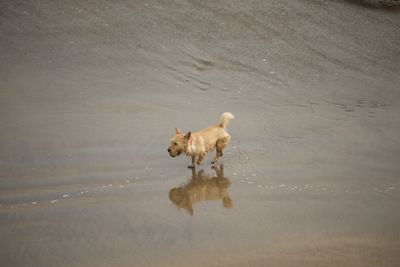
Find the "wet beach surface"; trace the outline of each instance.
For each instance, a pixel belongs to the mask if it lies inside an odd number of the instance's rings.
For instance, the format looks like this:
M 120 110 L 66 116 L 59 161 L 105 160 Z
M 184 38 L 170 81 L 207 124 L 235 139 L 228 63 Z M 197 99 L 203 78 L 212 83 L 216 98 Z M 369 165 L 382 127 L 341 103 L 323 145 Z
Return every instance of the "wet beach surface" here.
M 251 1 L 245 4 L 240 1 L 174 1 L 167 4 L 162 1 L 3 1 L 0 5 L 0 125 L 0 266 L 398 266 L 400 262 L 400 89 L 400 13 L 398 9 L 370 8 L 347 1 Z M 212 169 L 209 154 L 205 166 L 199 166 L 194 173 L 187 167 L 190 160 L 184 157 L 170 158 L 166 150 L 176 127 L 184 131 L 195 131 L 217 122 L 225 110 L 236 115 L 227 128 L 233 138 L 216 168 Z

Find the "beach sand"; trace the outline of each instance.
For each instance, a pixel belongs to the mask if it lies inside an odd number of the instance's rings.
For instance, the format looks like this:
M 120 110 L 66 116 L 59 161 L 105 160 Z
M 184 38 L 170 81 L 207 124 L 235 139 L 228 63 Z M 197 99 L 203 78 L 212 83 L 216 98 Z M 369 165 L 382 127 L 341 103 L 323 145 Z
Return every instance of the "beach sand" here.
M 293 266 L 400 266 L 400 14 L 398 9 L 368 7 L 349 1 L 147 1 L 54 1 L 44 0 L 16 1 L 2 0 L 0 6 L 0 266 Z M 189 159 L 184 157 L 170 158 L 166 150 L 177 126 L 183 131 L 195 131 L 218 122 L 221 114 L 228 111 L 236 115 L 227 128 L 233 139 L 220 161 L 225 172 L 220 178 L 210 164 L 213 154 L 193 173 L 187 167 Z

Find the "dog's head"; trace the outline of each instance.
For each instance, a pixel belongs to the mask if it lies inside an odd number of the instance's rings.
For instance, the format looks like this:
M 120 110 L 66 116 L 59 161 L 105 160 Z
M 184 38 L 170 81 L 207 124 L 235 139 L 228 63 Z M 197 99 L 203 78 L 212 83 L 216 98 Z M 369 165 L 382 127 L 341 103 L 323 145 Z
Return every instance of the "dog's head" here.
M 169 193 L 169 197 L 170 199 L 178 209 L 184 208 L 191 216 L 194 213 L 192 203 L 189 196 L 185 190 L 184 188 L 180 187 L 178 188 L 172 188 Z
M 191 132 L 188 132 L 186 135 L 182 133 L 179 129 L 176 128 L 176 132 L 174 137 L 171 139 L 171 143 L 168 149 L 167 150 L 171 157 L 175 157 L 180 155 L 183 152 L 185 152 L 188 144 L 188 142 L 191 136 Z

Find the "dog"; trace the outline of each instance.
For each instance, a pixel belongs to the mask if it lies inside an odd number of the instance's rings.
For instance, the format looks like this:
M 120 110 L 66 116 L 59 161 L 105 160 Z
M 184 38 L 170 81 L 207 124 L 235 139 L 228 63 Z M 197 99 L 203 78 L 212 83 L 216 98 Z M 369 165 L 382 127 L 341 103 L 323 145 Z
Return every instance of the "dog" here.
M 197 156 L 197 164 L 201 166 L 204 162 L 206 154 L 216 148 L 216 153 L 215 158 L 210 162 L 214 165 L 223 154 L 223 150 L 228 144 L 231 138 L 231 137 L 226 131 L 226 127 L 230 121 L 230 120 L 234 118 L 233 114 L 229 112 L 226 112 L 222 114 L 219 125 L 213 125 L 200 131 L 193 133 L 189 132 L 185 134 L 181 132 L 177 127 L 175 130 L 176 132 L 174 137 L 170 140 L 171 144 L 167 150 L 171 157 L 176 157 L 183 153 L 191 157 L 193 163 L 187 167 L 194 168 Z
M 193 207 L 194 203 L 209 200 L 222 200 L 222 203 L 225 208 L 233 208 L 233 202 L 229 194 L 228 189 L 231 184 L 230 179 L 224 176 L 223 164 L 219 167 L 215 166 L 212 167 L 217 175 L 215 176 L 206 175 L 203 169 L 196 173 L 195 169 L 192 167 L 192 179 L 186 184 L 176 188 L 172 188 L 169 193 L 169 198 L 178 209 L 184 208 L 191 216 L 194 212 Z

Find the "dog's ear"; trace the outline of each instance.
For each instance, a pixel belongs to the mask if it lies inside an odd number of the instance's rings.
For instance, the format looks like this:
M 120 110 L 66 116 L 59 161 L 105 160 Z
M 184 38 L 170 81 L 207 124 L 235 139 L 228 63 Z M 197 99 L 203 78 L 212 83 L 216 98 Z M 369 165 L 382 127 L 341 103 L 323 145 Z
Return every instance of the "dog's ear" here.
M 177 128 L 175 128 L 176 134 L 181 134 L 182 132 Z
M 188 205 L 183 207 L 192 217 L 194 212 L 192 205 Z
M 232 200 L 229 195 L 225 197 L 223 197 L 222 202 L 223 202 L 223 206 L 226 208 L 232 208 L 234 205 Z
M 191 132 L 190 131 L 183 137 L 187 140 L 189 140 L 191 136 Z

